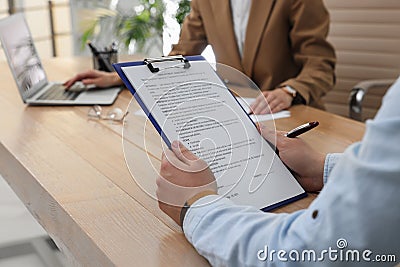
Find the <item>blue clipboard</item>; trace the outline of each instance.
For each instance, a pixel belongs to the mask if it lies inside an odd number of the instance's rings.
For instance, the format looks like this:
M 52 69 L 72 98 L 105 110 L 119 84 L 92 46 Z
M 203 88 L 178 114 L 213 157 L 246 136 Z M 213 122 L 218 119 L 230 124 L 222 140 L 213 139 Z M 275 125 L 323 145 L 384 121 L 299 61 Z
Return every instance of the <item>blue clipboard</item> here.
M 128 88 L 155 128 L 169 148 L 171 148 L 171 142 L 164 133 L 157 121 L 154 118 L 144 103 L 127 77 L 122 69 L 123 67 L 138 66 L 148 65 L 150 71 L 154 72 L 158 72 L 158 69 L 153 66 L 152 63 L 155 63 L 173 60 L 182 60 L 183 62 L 198 61 L 202 61 L 206 59 L 202 56 L 188 56 L 184 57 L 180 56 L 174 57 L 166 57 L 150 59 L 145 59 L 144 61 L 140 61 L 117 63 L 113 64 L 113 66 L 127 88 Z M 261 209 L 262 211 L 267 212 L 288 204 L 308 196 L 307 192 L 297 195 L 277 203 L 268 206 Z M 232 92 L 231 93 L 240 106 L 240 104 L 234 96 Z M 242 106 L 243 111 L 247 114 L 247 113 Z M 254 123 L 250 118 L 248 114 L 249 119 Z

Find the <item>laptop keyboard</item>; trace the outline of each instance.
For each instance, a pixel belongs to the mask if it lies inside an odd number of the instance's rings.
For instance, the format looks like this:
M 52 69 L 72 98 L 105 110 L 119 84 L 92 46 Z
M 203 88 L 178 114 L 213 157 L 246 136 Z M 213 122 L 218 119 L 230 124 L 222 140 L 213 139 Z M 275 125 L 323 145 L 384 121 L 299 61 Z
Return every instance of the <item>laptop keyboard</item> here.
M 53 84 L 48 90 L 38 97 L 38 100 L 75 100 L 81 92 L 77 91 L 73 91 L 74 89 L 76 90 L 72 85 L 71 90 L 67 91 L 65 91 L 65 87 L 61 84 Z

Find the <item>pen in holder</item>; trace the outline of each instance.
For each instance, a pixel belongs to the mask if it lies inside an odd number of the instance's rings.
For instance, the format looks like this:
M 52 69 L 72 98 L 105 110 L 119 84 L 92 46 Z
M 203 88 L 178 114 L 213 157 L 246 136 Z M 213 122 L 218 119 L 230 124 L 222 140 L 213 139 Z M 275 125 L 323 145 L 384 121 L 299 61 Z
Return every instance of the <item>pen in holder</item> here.
M 114 44 L 109 48 L 107 48 L 103 51 L 99 51 L 91 42 L 88 42 L 88 46 L 90 47 L 92 53 L 93 63 L 93 68 L 99 70 L 109 72 L 111 72 L 115 71 L 112 65 L 113 63 L 117 63 L 118 61 L 118 52 Z

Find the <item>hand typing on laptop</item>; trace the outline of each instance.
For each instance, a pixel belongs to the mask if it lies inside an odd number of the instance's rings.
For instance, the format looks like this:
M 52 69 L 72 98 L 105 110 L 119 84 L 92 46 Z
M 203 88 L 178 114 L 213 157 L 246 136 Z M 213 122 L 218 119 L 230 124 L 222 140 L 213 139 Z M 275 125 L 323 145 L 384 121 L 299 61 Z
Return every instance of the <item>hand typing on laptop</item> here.
M 104 88 L 123 85 L 122 81 L 117 74 L 118 73 L 111 73 L 102 71 L 94 70 L 90 70 L 83 72 L 76 75 L 72 78 L 67 81 L 63 84 L 66 87 L 65 90 L 70 90 L 70 89 L 76 82 L 80 81 L 85 85 L 93 85 L 96 87 L 100 88 Z
M 91 89 L 95 87 L 94 85 L 86 85 L 81 82 L 75 82 L 72 86 L 67 89 L 64 85 L 60 86 L 65 90 L 71 92 L 78 92 L 85 91 Z
M 65 85 L 58 82 L 49 81 L 42 63 L 36 49 L 27 23 L 22 12 L 15 14 L 0 20 L 0 37 L 1 43 L 9 64 L 10 69 L 13 74 L 19 92 L 24 103 L 35 105 L 109 105 L 114 102 L 120 91 L 120 87 L 111 88 L 99 91 L 95 90 L 89 91 L 87 85 L 94 83 L 89 79 L 76 84 L 75 82 L 82 79 L 78 76 L 66 86 L 69 90 L 65 92 Z M 82 77 L 93 78 L 92 71 Z M 34 61 L 34 65 L 29 63 Z M 75 85 L 71 88 L 74 83 Z M 107 80 L 112 81 L 112 79 Z

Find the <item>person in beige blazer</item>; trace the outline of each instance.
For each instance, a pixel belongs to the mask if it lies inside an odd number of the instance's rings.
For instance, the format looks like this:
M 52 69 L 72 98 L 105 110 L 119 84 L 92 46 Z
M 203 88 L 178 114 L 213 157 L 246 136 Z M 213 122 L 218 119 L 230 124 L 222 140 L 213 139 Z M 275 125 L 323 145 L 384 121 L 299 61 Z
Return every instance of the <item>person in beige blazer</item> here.
M 264 96 L 267 101 L 273 113 L 289 107 L 293 104 L 305 104 L 324 109 L 321 97 L 333 87 L 335 79 L 334 73 L 335 61 L 335 53 L 333 48 L 326 40 L 329 28 L 329 15 L 322 0 L 251 0 L 246 33 L 242 51 L 239 51 L 233 20 L 231 5 L 231 0 L 191 0 L 191 12 L 185 19 L 178 44 L 174 45 L 170 55 L 198 55 L 210 44 L 214 51 L 217 62 L 228 65 L 244 73 L 254 81 L 263 92 L 262 98 L 258 98 L 252 106 L 254 113 L 268 113 L 265 103 Z M 85 83 L 93 83 L 99 86 L 108 86 L 122 83 L 115 74 L 108 74 L 95 71 L 90 71 L 80 74 L 65 83 L 69 86 L 80 79 Z
M 275 93 L 265 94 L 273 112 L 286 108 L 292 104 L 290 102 L 278 101 L 282 108 L 275 109 L 274 99 L 284 97 L 286 92 L 278 88 L 289 86 L 297 92 L 303 98 L 293 100 L 319 108 L 323 108 L 321 97 L 333 87 L 335 78 L 334 74 L 335 60 L 334 48 L 325 40 L 329 29 L 329 15 L 321 0 L 252 0 L 243 49 L 242 56 L 240 55 L 234 31 L 230 0 L 192 0 L 190 13 L 184 21 L 179 43 L 173 47 L 171 54 L 178 54 L 189 55 L 200 54 L 209 43 L 213 47 L 217 62 L 225 64 L 240 70 L 253 80 L 265 92 L 271 91 Z

